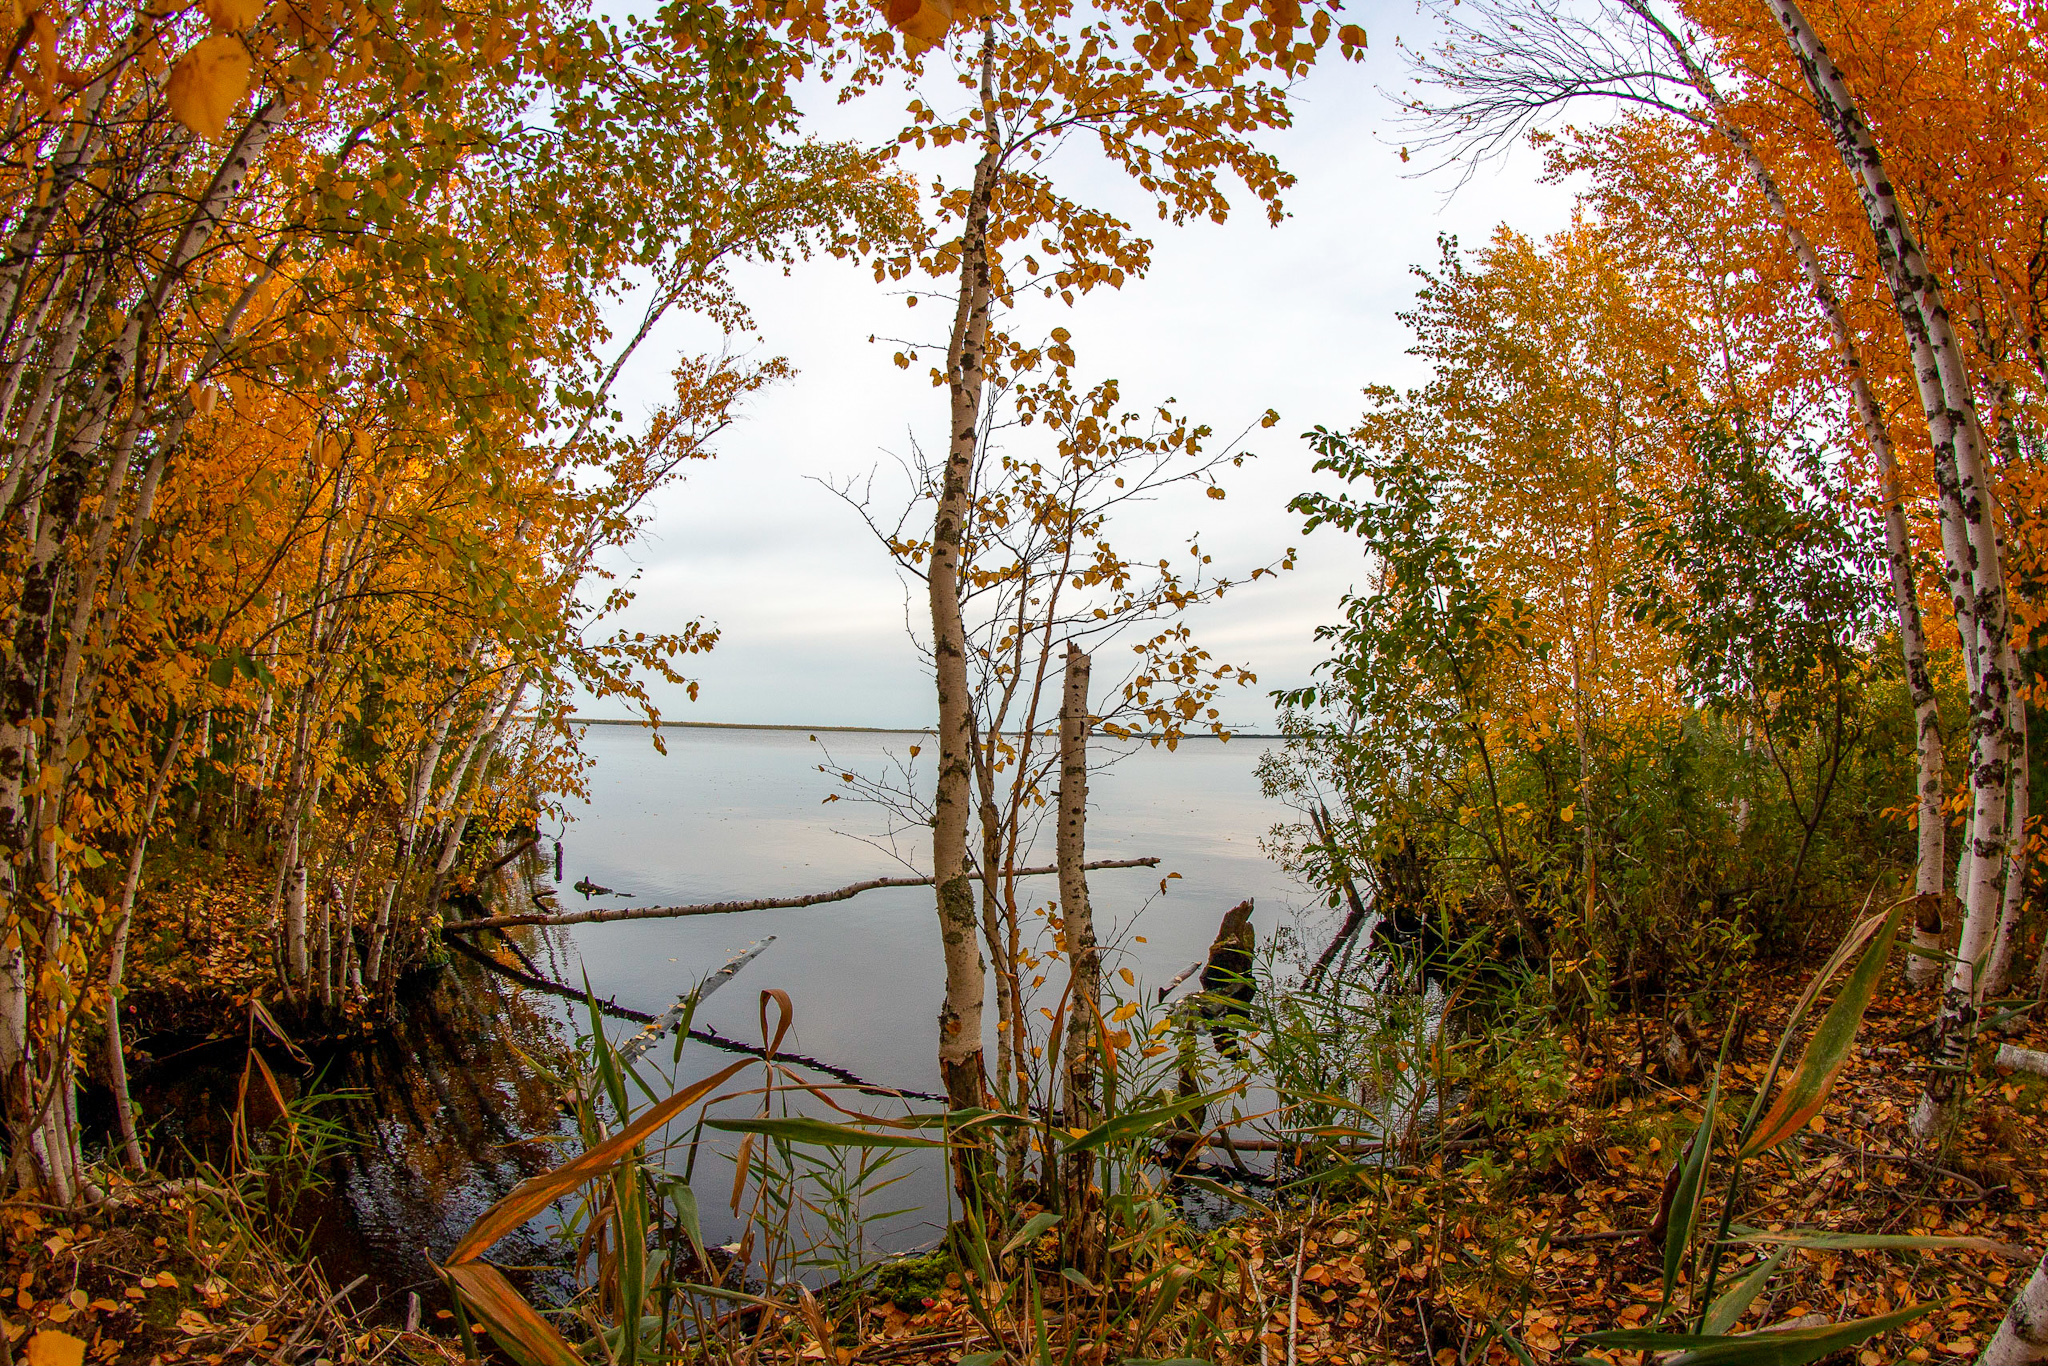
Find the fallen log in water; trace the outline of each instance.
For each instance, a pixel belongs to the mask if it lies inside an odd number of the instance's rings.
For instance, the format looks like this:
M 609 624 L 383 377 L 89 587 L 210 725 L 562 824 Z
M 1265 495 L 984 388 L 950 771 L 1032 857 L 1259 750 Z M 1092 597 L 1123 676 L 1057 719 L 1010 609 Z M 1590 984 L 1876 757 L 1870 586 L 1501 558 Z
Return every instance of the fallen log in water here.
M 680 997 L 668 1012 L 651 1021 L 641 1033 L 630 1040 L 618 1051 L 621 1060 L 630 1064 L 643 1054 L 656 1042 L 694 1012 L 695 1007 L 730 980 L 743 968 L 775 941 L 776 936 L 769 935 L 734 957 L 700 984 Z
M 932 877 L 876 878 L 830 891 L 792 897 L 660 907 L 611 908 L 561 914 L 512 914 L 464 920 L 444 925 L 443 935 L 528 925 L 564 926 L 578 924 L 736 913 L 759 910 L 806 907 L 849 899 L 863 892 L 887 888 L 930 886 Z M 1136 859 L 1096 861 L 1083 866 L 1090 871 L 1157 866 L 1160 861 L 1156 856 Z M 1009 876 L 1036 876 L 1056 873 L 1055 865 L 1014 870 Z

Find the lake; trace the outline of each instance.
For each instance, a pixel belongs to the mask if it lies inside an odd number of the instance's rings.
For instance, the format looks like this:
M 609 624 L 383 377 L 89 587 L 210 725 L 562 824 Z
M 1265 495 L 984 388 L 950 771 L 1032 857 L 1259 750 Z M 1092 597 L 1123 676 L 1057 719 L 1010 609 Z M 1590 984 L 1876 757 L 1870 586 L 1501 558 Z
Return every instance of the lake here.
M 930 780 L 930 736 L 916 734 L 665 727 L 662 755 L 642 726 L 587 726 L 589 800 L 571 802 L 564 825 L 544 830 L 536 884 L 563 908 L 685 904 L 796 895 L 929 867 L 928 833 L 919 826 L 891 841 L 888 812 L 846 799 L 840 772 L 880 773 L 923 745 L 922 778 Z M 586 1007 L 515 985 L 460 958 L 387 1039 L 334 1059 L 324 1084 L 361 1090 L 343 1116 L 361 1141 L 320 1203 L 319 1247 L 337 1283 L 363 1273 L 387 1297 L 433 1286 L 425 1257 L 445 1253 L 480 1212 L 524 1177 L 561 1160 L 565 1122 L 528 1059 L 559 1059 L 589 1020 Z M 818 907 L 552 928 L 519 936 L 524 952 L 545 975 L 644 1014 L 657 1014 L 746 946 L 773 934 L 774 942 L 698 1012 L 696 1026 L 733 1042 L 761 1043 L 760 992 L 786 991 L 795 1016 L 783 1049 L 879 1087 L 936 1092 L 935 1027 L 943 970 L 930 887 L 882 889 Z M 1106 766 L 1091 778 L 1089 859 L 1160 858 L 1158 869 L 1102 870 L 1089 877 L 1107 983 L 1129 998 L 1164 983 L 1204 956 L 1225 910 L 1251 896 L 1262 936 L 1300 916 L 1313 898 L 1261 852 L 1261 839 L 1286 810 L 1262 798 L 1253 769 L 1269 741 L 1187 740 L 1176 750 L 1097 739 Z M 947 1182 L 938 1162 L 910 1161 L 888 1202 L 910 1210 L 875 1226 L 875 1249 L 897 1252 L 930 1244 L 946 1223 Z M 703 1160 L 696 1175 L 707 1242 L 732 1236 L 731 1164 Z M 675 1067 L 668 1043 L 649 1055 L 676 1085 L 729 1065 L 735 1054 L 692 1040 Z M 493 1257 L 508 1264 L 550 1262 L 555 1252 L 531 1234 L 502 1244 Z M 879 1111 L 929 1104 L 837 1092 L 840 1104 Z M 1052 863 L 1053 826 L 1048 822 L 1028 864 Z M 1055 878 L 1022 884 L 1039 905 L 1057 895 Z M 608 1020 L 606 1033 L 620 1041 L 640 1029 L 630 1020 Z M 1045 1003 L 1055 1005 L 1065 972 L 1050 965 Z M 795 1076 L 830 1085 L 833 1073 L 796 1066 Z M 615 893 L 587 898 L 571 889 L 586 880 Z M 551 841 L 559 833 L 563 858 L 557 887 Z M 1129 968 L 1136 990 L 1114 979 Z

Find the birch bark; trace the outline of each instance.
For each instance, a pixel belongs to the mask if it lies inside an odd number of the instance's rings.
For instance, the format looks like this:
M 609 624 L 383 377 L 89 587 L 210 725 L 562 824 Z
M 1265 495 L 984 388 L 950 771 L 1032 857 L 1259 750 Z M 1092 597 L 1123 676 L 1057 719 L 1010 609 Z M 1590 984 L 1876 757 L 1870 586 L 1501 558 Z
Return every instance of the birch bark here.
M 2004 1319 L 1978 1359 L 1977 1366 L 2033 1366 L 2048 1361 L 2048 1253 L 2043 1258 L 2012 1302 Z
M 954 1109 L 979 1106 L 982 1098 L 982 1058 L 986 968 L 979 951 L 979 932 L 966 854 L 971 802 L 972 729 L 969 708 L 965 630 L 960 599 L 960 570 L 972 479 L 978 450 L 992 284 L 988 221 L 1003 159 L 992 89 L 994 28 L 985 26 L 981 57 L 981 90 L 985 121 L 983 152 L 975 168 L 963 225 L 956 312 L 949 344 L 947 373 L 951 423 L 948 452 L 935 523 L 929 586 L 939 719 L 939 757 L 933 819 L 933 870 L 945 965 L 945 994 L 938 1017 L 938 1062 L 945 1091 Z
M 2002 997 L 2008 989 L 2024 901 L 2027 854 L 2027 826 L 2030 815 L 2026 698 L 2016 686 L 2007 698 L 2007 743 L 2009 760 L 2010 806 L 2002 904 L 1982 989 L 1985 998 Z M 2008 679 L 2021 678 L 2017 657 L 2008 639 L 2005 656 Z
M 1100 958 L 1084 866 L 1088 787 L 1090 657 L 1070 641 L 1064 659 L 1063 703 L 1060 716 L 1059 821 L 1056 844 L 1061 916 L 1061 945 L 1069 967 L 1063 1083 L 1064 1121 L 1071 1128 L 1091 1128 L 1102 1119 L 1096 1069 L 1101 1043 Z M 1064 1175 L 1064 1227 L 1071 1260 L 1092 1281 L 1101 1271 L 1104 1248 L 1096 1226 L 1098 1218 L 1092 1153 L 1068 1153 Z
M 1945 565 L 1959 623 L 1966 623 L 1963 654 L 1970 675 L 1972 800 L 1963 927 L 1935 1023 L 1932 1070 L 1911 1126 L 1917 1137 L 1931 1138 L 1946 1126 L 1960 1092 L 1961 1069 L 1976 1031 L 1981 994 L 1975 965 L 1988 951 L 1999 911 L 2010 785 L 2006 744 L 2009 635 L 2001 546 L 1992 517 L 1993 496 L 1978 436 L 1974 393 L 1939 283 L 1907 224 L 1882 157 L 1844 78 L 1795 0 L 1770 0 L 1768 5 L 1815 98 L 1819 111 L 1855 183 L 1906 337 L 1935 455 L 1936 480 L 1942 496 Z

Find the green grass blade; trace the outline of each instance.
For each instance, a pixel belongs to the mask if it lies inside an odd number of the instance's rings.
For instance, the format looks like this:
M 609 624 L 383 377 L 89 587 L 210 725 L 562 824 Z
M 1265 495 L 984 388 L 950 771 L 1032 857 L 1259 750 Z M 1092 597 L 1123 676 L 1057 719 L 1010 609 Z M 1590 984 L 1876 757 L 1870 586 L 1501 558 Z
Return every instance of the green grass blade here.
M 876 1131 L 800 1116 L 751 1119 L 706 1119 L 706 1127 L 730 1132 L 759 1134 L 770 1138 L 835 1147 L 871 1148 L 884 1147 L 913 1148 L 946 1148 L 946 1141 Z
M 1896 1329 L 1940 1307 L 1940 1302 L 1927 1302 L 1888 1314 L 1811 1328 L 1715 1337 L 1637 1330 L 1603 1332 L 1587 1335 L 1586 1342 L 1613 1349 L 1660 1352 L 1678 1350 L 1683 1354 L 1668 1360 L 1663 1366 L 1806 1366 L 1831 1354 L 1855 1346 L 1880 1333 Z
M 1744 1160 L 1774 1147 L 1798 1133 L 1820 1113 L 1834 1082 L 1848 1061 L 1849 1052 L 1888 959 L 1906 906 L 1902 903 L 1892 910 L 1871 938 L 1818 1027 L 1794 1076 L 1781 1092 L 1740 1151 Z
M 1670 1305 L 1680 1269 L 1685 1263 L 1707 1182 L 1718 1107 L 1720 1076 L 1718 1067 L 1705 1103 L 1702 1121 L 1687 1149 L 1678 1183 L 1675 1189 L 1665 1234 L 1662 1296 L 1658 1312 L 1660 1316 Z
M 1707 1336 L 1724 1335 L 1740 1318 L 1775 1273 L 1790 1250 L 1780 1246 L 1714 1301 L 1702 1321 L 1701 1332 Z

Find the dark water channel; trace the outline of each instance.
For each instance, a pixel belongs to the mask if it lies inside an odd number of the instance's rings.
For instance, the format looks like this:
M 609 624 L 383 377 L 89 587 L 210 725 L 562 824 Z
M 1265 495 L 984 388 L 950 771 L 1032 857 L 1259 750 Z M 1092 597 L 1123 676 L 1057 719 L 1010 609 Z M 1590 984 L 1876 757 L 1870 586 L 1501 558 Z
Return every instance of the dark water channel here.
M 300 1208 L 332 1284 L 369 1277 L 357 1300 L 374 1293 L 395 1315 L 412 1289 L 439 1303 L 427 1257 L 444 1255 L 480 1213 L 519 1183 L 574 1150 L 549 1141 L 569 1133 L 554 1090 L 535 1067 L 564 1064 L 590 1017 L 583 1005 L 523 986 L 462 957 L 411 989 L 390 1032 L 321 1054 L 299 1085 L 346 1094 L 326 1109 L 351 1140 L 326 1166 L 330 1184 Z M 551 893 L 562 909 L 704 902 L 820 891 L 868 878 L 903 874 L 883 813 L 830 797 L 843 770 L 876 770 L 925 738 L 911 734 L 824 733 L 824 751 L 803 732 L 667 729 L 667 756 L 654 752 L 645 729 L 591 727 L 590 801 L 571 804 L 558 886 L 551 842 L 519 871 L 509 897 Z M 649 1082 L 677 1086 L 711 1074 L 760 1043 L 762 990 L 788 992 L 795 1016 L 783 1051 L 818 1064 L 792 1070 L 822 1087 L 855 1079 L 906 1093 L 901 1099 L 841 1090 L 839 1103 L 878 1112 L 929 1107 L 913 1094 L 937 1090 L 932 1036 L 942 971 L 929 889 L 887 889 L 816 908 L 515 931 L 522 953 L 547 978 L 592 989 L 631 1013 L 657 1014 L 736 953 L 771 934 L 776 941 L 699 1012 L 700 1031 L 675 1062 L 666 1044 L 650 1055 Z M 1266 829 L 1286 813 L 1261 799 L 1253 773 L 1261 742 L 1185 742 L 1176 753 L 1136 746 L 1091 783 L 1091 858 L 1161 857 L 1159 870 L 1096 873 L 1090 885 L 1110 976 L 1125 967 L 1147 993 L 1202 956 L 1225 908 L 1254 896 L 1260 931 L 1294 919 L 1306 897 L 1258 848 Z M 243 1062 L 239 1047 L 219 1046 L 169 1059 L 139 1078 L 138 1092 L 162 1148 L 219 1151 Z M 886 1203 L 907 1210 L 872 1227 L 873 1252 L 926 1246 L 946 1222 L 944 1173 L 936 1161 L 904 1161 Z M 492 1260 L 560 1285 L 563 1254 L 542 1220 L 495 1248 Z M 729 1160 L 699 1161 L 696 1183 L 708 1243 L 734 1236 Z M 603 1027 L 619 1041 L 640 1030 L 637 1020 L 612 1018 Z M 900 850 L 922 865 L 921 830 L 912 830 Z M 579 896 L 578 882 L 615 889 L 613 896 Z M 1051 826 L 1031 862 L 1051 862 Z M 1055 895 L 1050 877 L 1031 887 L 1041 902 Z

